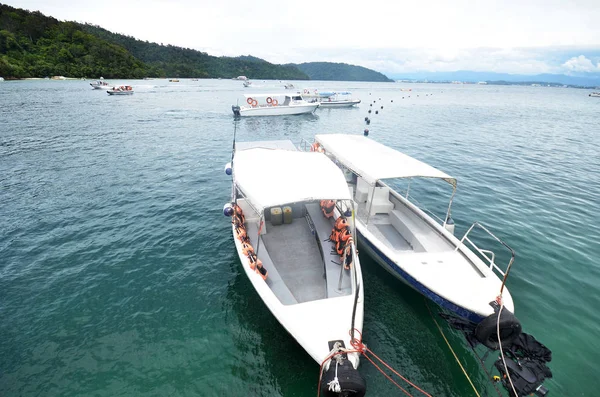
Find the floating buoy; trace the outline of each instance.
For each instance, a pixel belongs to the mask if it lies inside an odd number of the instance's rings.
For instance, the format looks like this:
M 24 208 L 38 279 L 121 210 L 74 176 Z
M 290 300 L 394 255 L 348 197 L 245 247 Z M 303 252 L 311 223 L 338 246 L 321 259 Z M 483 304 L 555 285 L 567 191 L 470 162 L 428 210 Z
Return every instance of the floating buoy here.
M 383 109 L 383 106 L 381 106 L 381 109 Z
M 369 110 L 368 112 L 370 115 L 371 111 L 371 110 Z
M 419 95 L 416 96 L 419 97 Z
M 372 107 L 372 104 L 370 104 L 370 107 Z
M 390 101 L 393 103 L 393 100 Z
M 375 114 L 378 114 L 378 111 L 375 111 Z
M 225 170 L 224 168 L 226 175 L 232 175 L 232 167 L 230 162 L 225 165 Z
M 364 136 L 368 136 L 369 135 L 369 131 L 370 130 L 366 129 L 364 131 Z
M 368 121 L 368 117 L 366 116 L 364 120 L 367 121 Z
M 404 97 L 401 98 L 404 99 Z
M 232 204 L 230 203 L 226 203 L 223 208 L 223 214 L 228 217 L 229 217 L 233 216 L 234 212 L 234 209 Z
M 378 99 L 381 100 L 381 98 Z
M 365 124 L 370 125 L 371 120 L 370 119 L 365 122 L 367 123 Z

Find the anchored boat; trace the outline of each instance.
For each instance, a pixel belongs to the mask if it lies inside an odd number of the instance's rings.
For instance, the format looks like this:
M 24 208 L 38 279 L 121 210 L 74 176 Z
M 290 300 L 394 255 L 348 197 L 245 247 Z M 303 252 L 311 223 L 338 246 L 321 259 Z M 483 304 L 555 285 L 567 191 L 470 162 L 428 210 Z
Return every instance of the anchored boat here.
M 134 92 L 132 87 L 128 85 L 124 86 L 114 87 L 108 90 L 107 93 L 110 95 L 132 95 Z
M 108 90 L 112 88 L 112 86 L 110 86 L 108 82 L 102 80 L 98 80 L 94 82 L 89 83 L 91 84 L 89 85 L 94 89 L 99 89 Z
M 600 97 L 600 92 L 593 92 L 588 95 L 591 97 Z
M 353 205 L 343 174 L 324 154 L 297 151 L 291 140 L 258 142 L 234 143 L 235 148 L 231 163 L 226 166 L 226 173 L 233 178 L 232 201 L 224 206 L 224 214 L 232 217 L 232 228 L 235 246 L 245 273 L 263 302 L 281 324 L 316 362 L 323 365 L 321 390 L 338 390 L 335 394 L 322 395 L 363 396 L 366 389 L 364 381 L 358 372 L 359 356 L 357 352 L 347 352 L 355 330 L 361 333 L 363 321 L 363 292 L 361 268 L 352 236 L 355 234 L 351 217 Z
M 300 95 L 276 94 L 253 94 L 251 95 L 245 95 L 247 106 L 232 106 L 233 116 L 264 116 L 287 115 L 292 115 L 313 113 L 319 106 L 319 103 L 310 103 L 304 100 Z
M 319 92 L 319 97 L 313 100 L 319 102 L 321 108 L 333 108 L 350 107 L 358 105 L 362 101 L 359 99 L 354 99 L 351 92 L 343 91 L 345 92 Z
M 451 313 L 442 315 L 453 327 L 462 331 L 473 348 L 479 343 L 493 350 L 500 350 L 500 358 L 494 364 L 502 376 L 498 378 L 511 395 L 524 396 L 534 392 L 543 397 L 549 391 L 541 384 L 553 374 L 546 365 L 551 359 L 551 351 L 529 334 L 521 333 L 521 325 L 514 315 L 514 303 L 505 283 L 514 259 L 514 252 L 509 246 L 478 222 L 474 223 L 460 240 L 454 236 L 454 224 L 451 217 L 451 206 L 457 183 L 455 178 L 422 162 L 363 136 L 332 134 L 316 136 L 310 150 L 326 153 L 346 174 L 346 179 L 356 204 L 356 227 L 360 246 L 389 272 Z M 401 179 L 409 181 L 414 178 L 437 179 L 447 182 L 453 189 L 444 220 L 438 223 L 426 211 L 409 200 L 410 183 L 403 196 L 382 180 Z M 505 268 L 497 266 L 494 252 L 476 246 L 471 233 L 475 229 L 480 229 L 506 248 L 511 255 Z

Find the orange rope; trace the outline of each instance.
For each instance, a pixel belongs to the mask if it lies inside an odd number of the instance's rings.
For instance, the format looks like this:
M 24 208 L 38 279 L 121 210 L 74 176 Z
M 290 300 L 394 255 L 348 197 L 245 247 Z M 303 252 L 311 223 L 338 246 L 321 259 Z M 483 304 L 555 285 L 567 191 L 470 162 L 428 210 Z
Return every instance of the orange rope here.
M 317 397 L 320 397 L 321 384 L 323 371 L 323 366 L 331 359 L 337 355 L 348 353 L 360 353 L 384 375 L 389 380 L 409 397 L 413 397 L 409 392 L 402 387 L 395 381 L 376 363 L 371 358 L 367 353 L 371 354 L 375 358 L 389 370 L 406 382 L 425 395 L 425 396 L 432 397 L 432 396 L 404 377 L 369 349 L 362 342 L 362 334 L 356 329 L 351 330 L 351 339 L 350 343 L 354 350 L 346 350 L 333 353 L 327 356 L 320 365 L 320 372 Z M 358 332 L 359 338 L 354 338 L 352 335 L 352 331 Z

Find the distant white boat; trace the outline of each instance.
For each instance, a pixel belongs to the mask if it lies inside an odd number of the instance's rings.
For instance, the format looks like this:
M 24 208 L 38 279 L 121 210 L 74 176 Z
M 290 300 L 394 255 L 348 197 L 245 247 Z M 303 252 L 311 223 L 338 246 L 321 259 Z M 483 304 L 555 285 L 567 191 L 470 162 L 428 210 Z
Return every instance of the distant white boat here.
M 110 95 L 132 95 L 134 92 L 132 87 L 128 85 L 124 86 L 114 87 L 108 90 L 107 93 Z
M 242 75 L 243 76 L 239 76 L 236 78 L 232 78 L 235 80 L 242 80 L 244 81 L 249 79 L 247 77 Z
M 359 99 L 355 99 L 351 97 L 351 92 L 319 92 L 319 97 L 313 100 L 319 102 L 322 108 L 332 108 L 351 107 L 357 105 L 362 101 Z
M 0 77 L 0 81 L 4 81 L 6 80 L 2 77 Z
M 108 90 L 112 88 L 112 87 L 108 82 L 100 80 L 93 82 L 90 83 L 90 86 L 94 89 L 99 89 Z
M 169 79 L 169 82 L 178 82 L 181 80 L 177 79 Z
M 285 94 L 255 94 L 253 95 L 245 95 L 247 106 L 232 106 L 232 110 L 235 116 L 265 116 L 288 115 L 292 115 L 312 113 L 321 105 L 318 102 L 314 103 L 310 103 L 304 100 L 301 95 L 293 94 L 289 95 Z
M 593 92 L 588 95 L 591 97 L 600 97 L 600 92 Z
M 284 85 L 284 88 L 287 89 L 293 89 L 296 87 L 293 84 L 289 83 L 288 83 Z
M 251 86 L 252 84 L 253 83 L 249 80 L 247 80 L 243 82 L 243 86 L 246 87 L 246 88 Z

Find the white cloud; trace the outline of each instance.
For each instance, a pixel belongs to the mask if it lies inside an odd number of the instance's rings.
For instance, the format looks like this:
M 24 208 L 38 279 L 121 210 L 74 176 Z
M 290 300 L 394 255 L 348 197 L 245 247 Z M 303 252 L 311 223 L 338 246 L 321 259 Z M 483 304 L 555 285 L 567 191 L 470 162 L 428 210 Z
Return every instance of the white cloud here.
M 581 56 L 571 58 L 562 65 L 567 71 L 580 72 L 600 72 L 600 63 L 594 65 L 592 61 L 583 55 L 579 55 Z

